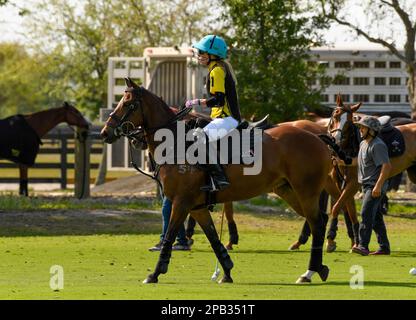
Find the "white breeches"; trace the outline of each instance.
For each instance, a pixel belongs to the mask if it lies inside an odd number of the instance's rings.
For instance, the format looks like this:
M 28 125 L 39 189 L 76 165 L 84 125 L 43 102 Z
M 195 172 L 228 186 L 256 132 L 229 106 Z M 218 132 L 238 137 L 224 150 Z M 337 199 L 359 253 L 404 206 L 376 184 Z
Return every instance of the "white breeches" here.
M 238 125 L 238 121 L 233 118 L 234 117 L 228 116 L 230 117 L 221 118 L 217 118 L 213 119 L 210 123 L 203 128 L 203 130 L 209 138 L 209 141 L 215 141 L 220 139 L 227 135 L 231 130 L 235 129 Z

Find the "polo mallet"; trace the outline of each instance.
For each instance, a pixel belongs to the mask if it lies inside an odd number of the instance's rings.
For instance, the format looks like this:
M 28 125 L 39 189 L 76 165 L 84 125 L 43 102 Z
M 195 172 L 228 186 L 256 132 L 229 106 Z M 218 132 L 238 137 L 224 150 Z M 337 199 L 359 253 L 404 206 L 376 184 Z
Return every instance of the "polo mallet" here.
M 220 273 L 220 269 L 218 265 L 218 260 L 217 258 L 216 263 L 215 270 L 211 278 L 212 281 L 216 281 Z M 222 213 L 221 224 L 220 231 L 220 235 L 219 239 L 221 243 L 222 236 L 223 226 L 224 213 L 225 209 L 223 207 Z

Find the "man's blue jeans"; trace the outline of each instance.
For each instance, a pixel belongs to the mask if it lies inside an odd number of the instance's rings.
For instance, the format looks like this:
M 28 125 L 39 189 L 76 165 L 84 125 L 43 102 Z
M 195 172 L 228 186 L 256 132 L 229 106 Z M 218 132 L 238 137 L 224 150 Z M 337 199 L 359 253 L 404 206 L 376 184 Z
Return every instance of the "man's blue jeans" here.
M 360 245 L 368 250 L 369 243 L 371 238 L 372 230 L 374 230 L 377 236 L 377 240 L 381 249 L 386 251 L 390 251 L 390 246 L 384 221 L 383 216 L 380 209 L 381 200 L 385 192 L 382 192 L 381 196 L 376 198 L 372 198 L 372 192 L 373 186 L 363 186 L 363 198 L 361 214 L 362 218 L 362 222 L 360 224 L 359 233 Z
M 172 203 L 169 199 L 165 197 L 163 201 L 162 208 L 162 212 L 163 226 L 162 235 L 161 233 L 160 238 L 162 241 L 167 231 L 172 209 Z M 185 229 L 183 225 L 182 225 L 179 231 L 177 238 L 177 242 L 181 245 L 187 245 L 187 240 L 185 234 Z

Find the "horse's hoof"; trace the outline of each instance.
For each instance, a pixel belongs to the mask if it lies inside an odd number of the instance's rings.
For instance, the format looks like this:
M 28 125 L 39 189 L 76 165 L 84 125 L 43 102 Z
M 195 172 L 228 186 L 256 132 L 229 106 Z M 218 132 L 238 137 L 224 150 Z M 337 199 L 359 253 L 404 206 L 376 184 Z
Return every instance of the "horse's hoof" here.
M 336 241 L 332 240 L 328 240 L 327 242 L 327 246 L 326 251 L 329 253 L 331 253 L 335 251 L 337 246 L 336 243 Z
M 233 246 L 231 245 L 233 245 L 230 241 L 225 247 L 228 251 L 233 250 Z
M 153 283 L 157 283 L 158 282 L 158 278 L 153 276 L 154 275 L 149 275 L 143 282 L 143 284 Z
M 327 280 L 329 273 L 329 268 L 325 265 L 323 265 L 321 269 L 318 273 L 322 281 L 325 282 Z
M 231 276 L 224 275 L 223 278 L 218 281 L 219 284 L 226 283 L 233 283 L 233 281 L 231 277 Z
M 302 276 L 298 278 L 296 282 L 296 284 L 300 284 L 311 283 L 311 279 L 310 279 L 306 277 Z
M 298 241 L 294 242 L 288 249 L 290 251 L 299 250 L 299 249 L 301 245 Z

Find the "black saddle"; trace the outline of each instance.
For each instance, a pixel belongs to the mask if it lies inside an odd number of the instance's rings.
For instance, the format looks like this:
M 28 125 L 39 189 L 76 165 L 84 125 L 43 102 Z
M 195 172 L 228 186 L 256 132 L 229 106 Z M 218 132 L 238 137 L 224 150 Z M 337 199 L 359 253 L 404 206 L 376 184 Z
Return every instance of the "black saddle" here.
M 390 116 L 383 116 L 378 118 L 382 127 L 381 131 L 380 131 L 379 135 L 386 145 L 388 149 L 389 157 L 394 157 L 401 156 L 405 151 L 405 142 L 401 131 L 396 128 L 392 125 Z

